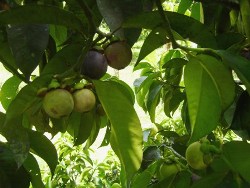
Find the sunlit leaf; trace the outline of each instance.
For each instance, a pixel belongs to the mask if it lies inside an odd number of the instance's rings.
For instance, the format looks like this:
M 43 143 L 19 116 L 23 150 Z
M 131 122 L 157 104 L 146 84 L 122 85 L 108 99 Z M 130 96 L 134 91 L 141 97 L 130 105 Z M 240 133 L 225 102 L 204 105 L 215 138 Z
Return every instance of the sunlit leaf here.
M 235 86 L 232 77 L 229 70 L 219 61 L 213 57 L 205 55 L 198 55 L 197 57 L 191 58 L 185 69 L 184 80 L 186 89 L 188 104 L 189 115 L 191 124 L 192 134 L 190 141 L 194 141 L 208 134 L 215 129 L 218 124 L 222 110 L 224 110 L 233 102 L 235 94 Z
M 129 182 L 135 173 L 140 167 L 141 162 L 142 158 L 142 131 L 139 119 L 133 107 L 133 105 L 123 93 L 116 85 L 111 82 L 94 81 L 95 86 L 97 94 L 104 109 L 111 123 L 111 136 L 110 141 L 113 149 L 119 158 L 123 169 L 126 183 L 125 184 Z
M 0 94 L 1 103 L 5 110 L 7 110 L 8 107 L 11 102 L 15 97 L 16 96 L 19 85 L 21 82 L 21 81 L 18 77 L 14 76 L 12 78 L 11 76 L 8 80 L 7 79 L 4 83 L 1 88 L 1 96 Z

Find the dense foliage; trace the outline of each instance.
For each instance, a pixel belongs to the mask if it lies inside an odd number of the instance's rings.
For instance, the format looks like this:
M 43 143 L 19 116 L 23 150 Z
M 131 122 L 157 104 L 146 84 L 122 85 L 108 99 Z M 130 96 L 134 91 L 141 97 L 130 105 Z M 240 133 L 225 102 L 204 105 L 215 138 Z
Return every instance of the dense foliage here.
M 249 141 L 250 83 L 250 0 L 171 0 L 167 1 L 155 0 L 67 0 L 63 1 L 53 0 L 30 1 L 26 0 L 0 0 L 0 61 L 13 76 L 2 85 L 0 100 L 5 112 L 0 113 L 0 133 L 7 140 L 0 142 L 0 187 L 78 187 L 113 187 L 117 186 L 137 188 L 151 187 L 250 187 L 250 147 Z M 113 158 L 115 166 L 109 160 L 97 165 L 91 159 L 89 149 L 96 139 L 101 129 L 106 129 L 106 134 L 101 146 L 110 146 L 119 159 L 120 165 Z M 135 79 L 133 88 L 118 78 L 107 73 L 107 66 L 120 70 L 129 65 L 134 67 L 134 71 L 140 71 L 140 77 Z M 135 102 L 148 114 L 153 125 L 152 129 L 144 130 L 134 107 Z M 73 142 L 72 146 L 55 146 L 46 134 L 53 136 L 64 135 Z M 42 177 L 36 155 L 45 161 L 49 168 L 51 175 Z M 138 58 L 131 64 L 131 54 L 140 43 Z M 147 59 L 148 55 L 160 48 L 159 59 Z M 164 120 L 159 122 L 159 108 L 164 110 Z

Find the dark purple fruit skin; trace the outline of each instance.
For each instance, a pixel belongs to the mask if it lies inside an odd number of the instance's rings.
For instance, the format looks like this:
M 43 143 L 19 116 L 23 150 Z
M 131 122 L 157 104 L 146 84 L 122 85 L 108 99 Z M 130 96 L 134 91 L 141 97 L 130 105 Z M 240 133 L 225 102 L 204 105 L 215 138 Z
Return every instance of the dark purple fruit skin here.
M 88 52 L 87 53 L 83 61 L 81 69 L 81 74 L 85 75 L 92 79 L 99 79 L 107 72 L 107 68 L 108 66 L 106 57 L 101 53 L 100 52 L 94 51 L 93 50 Z

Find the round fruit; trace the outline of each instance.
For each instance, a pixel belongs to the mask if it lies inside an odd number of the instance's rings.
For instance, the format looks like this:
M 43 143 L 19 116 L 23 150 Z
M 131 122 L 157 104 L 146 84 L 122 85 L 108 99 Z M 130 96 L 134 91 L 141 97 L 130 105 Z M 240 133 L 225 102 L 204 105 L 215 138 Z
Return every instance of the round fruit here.
M 83 61 L 81 69 L 81 74 L 85 75 L 91 78 L 92 79 L 100 79 L 107 71 L 107 66 L 108 66 L 106 57 L 101 53 L 96 51 L 92 51 L 94 50 L 87 52 L 87 53 Z
M 56 90 L 49 91 L 45 96 L 43 100 L 43 107 L 45 111 L 50 117 L 54 118 L 58 118 L 69 115 L 72 111 L 74 107 L 74 101 L 72 96 L 71 93 L 66 90 L 62 89 L 54 89 Z
M 177 164 L 175 163 L 173 163 L 169 164 L 165 163 L 161 165 L 159 169 L 158 178 L 160 180 L 162 180 L 178 173 L 180 170 Z
M 203 169 L 207 167 L 207 164 L 205 164 L 204 159 L 204 154 L 201 150 L 201 143 L 197 141 L 198 142 L 195 142 L 189 145 L 186 151 L 186 158 L 189 165 L 194 169 L 199 170 Z
M 132 53 L 131 49 L 128 44 L 124 41 L 120 41 L 112 43 L 105 49 L 105 54 L 107 58 L 108 61 L 108 65 L 113 68 L 119 70 L 124 68 L 128 66 L 132 59 Z
M 87 89 L 80 89 L 82 90 L 77 90 L 77 91 L 73 93 L 74 104 L 74 110 L 78 112 L 86 112 L 92 110 L 94 108 L 96 101 L 95 95 L 94 94 L 91 90 Z

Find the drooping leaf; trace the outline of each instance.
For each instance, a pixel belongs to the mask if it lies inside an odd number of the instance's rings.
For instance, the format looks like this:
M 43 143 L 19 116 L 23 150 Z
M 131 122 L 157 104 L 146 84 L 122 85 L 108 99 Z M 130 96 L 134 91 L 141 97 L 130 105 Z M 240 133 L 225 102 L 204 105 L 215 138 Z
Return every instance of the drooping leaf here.
M 140 167 L 142 159 L 142 132 L 139 119 L 133 107 L 133 105 L 123 93 L 116 85 L 111 82 L 94 81 L 94 83 L 98 97 L 111 123 L 111 136 L 110 140 L 112 148 L 120 159 L 125 178 L 124 183 L 128 184 L 135 173 Z
M 250 164 L 249 157 L 248 157 L 250 154 L 250 144 L 246 143 L 248 142 L 236 141 L 232 141 L 223 145 L 223 154 L 226 159 L 226 161 L 230 163 L 230 167 L 234 169 L 231 169 L 237 172 L 249 183 L 250 183 L 250 179 L 249 175 L 250 171 Z
M 58 162 L 58 158 L 56 149 L 52 142 L 45 136 L 43 134 L 36 131 L 29 131 L 28 134 L 29 134 L 30 146 L 34 153 L 43 159 L 48 165 L 52 174 L 53 175 Z
M 78 18 L 72 13 L 68 11 L 61 9 L 57 7 L 44 5 L 34 5 L 30 4 L 28 5 L 15 7 L 10 10 L 6 11 L 2 11 L 0 14 L 0 24 L 5 24 L 3 25 L 12 24 L 34 24 L 32 23 L 46 24 L 63 25 L 70 28 L 83 32 L 85 28 L 83 24 L 79 18 Z
M 216 48 L 217 46 L 215 39 L 215 38 L 212 33 L 211 33 L 207 27 L 198 21 L 190 17 L 174 12 L 170 12 L 166 11 L 165 13 L 168 18 L 170 22 L 171 28 L 179 34 L 184 38 L 188 38 L 189 40 L 194 42 L 198 44 L 202 47 L 207 47 Z M 163 22 L 158 11 L 153 11 L 151 12 L 144 12 L 128 19 L 124 22 L 123 27 L 128 28 L 141 28 L 150 29 L 152 30 L 158 27 L 162 27 Z
M 35 69 L 38 65 L 47 46 L 49 38 L 49 29 L 48 25 L 44 24 L 30 24 L 26 25 L 20 24 L 14 25 L 8 24 L 7 29 L 8 41 L 15 60 L 17 66 L 24 74 L 26 79 L 29 80 L 30 75 Z
M 224 63 L 225 63 L 233 69 L 239 78 L 243 83 L 246 87 L 249 94 L 250 94 L 250 61 L 247 60 L 247 59 L 240 56 L 236 54 L 230 53 L 232 52 L 227 51 L 219 50 L 221 51 L 217 51 L 221 56 Z
M 31 178 L 31 182 L 33 187 L 36 188 L 44 188 L 45 186 L 42 181 L 42 179 L 40 169 L 38 163 L 34 156 L 31 154 L 29 154 L 23 165 L 25 169 L 29 174 Z
M 147 98 L 147 102 L 146 103 L 147 109 L 149 113 L 151 121 L 154 123 L 155 121 L 155 116 L 156 108 L 159 103 L 160 99 L 161 90 L 163 86 L 163 84 L 162 83 L 158 81 L 154 81 L 150 87 L 149 90 Z
M 1 88 L 1 96 L 0 94 L 1 103 L 5 110 L 7 110 L 8 107 L 11 102 L 15 97 L 17 93 L 18 88 L 21 82 L 21 81 L 18 77 L 14 76 L 10 77 L 7 81 L 5 81 Z
M 69 121 L 69 125 L 68 129 L 73 129 L 74 133 L 74 145 L 77 145 L 75 146 L 82 144 L 87 140 L 90 135 L 95 122 L 95 115 L 93 111 L 89 111 L 91 112 L 83 113 L 77 113 L 75 112 L 70 115 Z
M 197 57 L 191 58 L 185 69 L 184 78 L 186 89 L 189 115 L 191 124 L 192 134 L 190 141 L 194 141 L 208 134 L 215 129 L 218 124 L 219 120 L 222 110 L 224 110 L 233 102 L 235 93 L 235 86 L 233 81 L 232 76 L 227 68 L 219 61 L 213 57 L 205 55 L 198 55 Z

